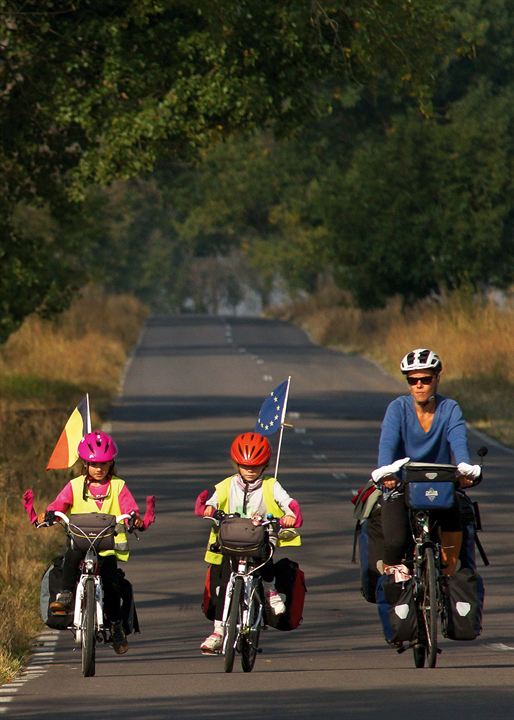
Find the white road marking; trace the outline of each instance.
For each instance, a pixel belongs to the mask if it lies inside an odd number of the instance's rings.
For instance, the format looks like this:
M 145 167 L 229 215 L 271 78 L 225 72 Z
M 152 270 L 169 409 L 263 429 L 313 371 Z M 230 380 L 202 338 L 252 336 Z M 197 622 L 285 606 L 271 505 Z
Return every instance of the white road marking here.
M 327 458 L 327 456 L 325 454 L 321 453 L 317 454 L 313 454 L 313 458 L 317 460 L 326 460 Z
M 514 646 L 509 645 L 502 643 L 490 643 L 489 647 L 495 650 L 504 651 L 514 651 Z
M 264 381 L 267 382 L 271 382 L 273 379 L 274 378 L 270 375 L 264 375 L 263 378 Z
M 306 432 L 306 428 L 299 428 L 295 427 L 294 430 L 295 433 L 300 434 L 305 434 Z

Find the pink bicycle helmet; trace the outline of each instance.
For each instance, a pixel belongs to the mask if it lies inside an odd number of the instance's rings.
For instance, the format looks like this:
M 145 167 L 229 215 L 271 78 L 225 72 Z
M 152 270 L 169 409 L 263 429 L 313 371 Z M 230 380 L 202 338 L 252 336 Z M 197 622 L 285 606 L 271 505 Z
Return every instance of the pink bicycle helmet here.
M 80 442 L 78 446 L 78 454 L 80 458 L 86 462 L 107 462 L 112 461 L 116 458 L 118 451 L 117 445 L 110 435 L 100 430 L 96 430 L 85 435 Z
M 230 453 L 233 461 L 238 465 L 257 466 L 268 464 L 271 454 L 271 447 L 267 438 L 258 433 L 252 432 L 248 432 L 239 435 L 233 440 Z

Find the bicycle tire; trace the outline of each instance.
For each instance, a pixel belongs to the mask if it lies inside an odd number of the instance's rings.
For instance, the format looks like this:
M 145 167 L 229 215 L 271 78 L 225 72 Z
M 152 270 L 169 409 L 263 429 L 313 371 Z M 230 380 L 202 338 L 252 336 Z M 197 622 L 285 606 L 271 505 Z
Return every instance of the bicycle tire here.
M 422 576 L 423 582 L 422 586 L 421 609 L 426 643 L 425 647 L 426 653 L 426 663 L 428 667 L 435 668 L 438 653 L 437 642 L 438 616 L 438 604 L 437 583 L 434 554 L 432 548 L 426 547 L 424 553 L 422 572 Z
M 236 648 L 236 644 L 238 636 L 238 626 L 240 622 L 241 614 L 241 607 L 243 600 L 243 579 L 240 577 L 236 577 L 234 583 L 229 613 L 225 630 L 226 634 L 224 665 L 224 671 L 228 673 L 232 672 L 233 668 Z
M 85 583 L 82 611 L 82 630 L 81 634 L 82 656 L 82 672 L 84 677 L 90 677 L 95 675 L 95 647 L 96 643 L 95 624 L 96 607 L 95 584 L 93 578 L 88 578 Z
M 249 629 L 248 633 L 241 637 L 241 661 L 243 672 L 251 672 L 254 667 L 259 645 L 260 629 L 258 625 L 255 629 Z M 259 615 L 259 610 L 262 605 L 259 599 L 259 592 L 257 589 L 253 595 L 248 615 L 248 627 L 252 628 Z

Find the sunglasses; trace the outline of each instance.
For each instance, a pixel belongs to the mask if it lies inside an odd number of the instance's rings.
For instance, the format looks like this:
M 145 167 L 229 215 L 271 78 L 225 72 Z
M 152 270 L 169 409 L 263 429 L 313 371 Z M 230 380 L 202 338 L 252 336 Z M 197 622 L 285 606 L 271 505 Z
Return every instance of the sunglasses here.
M 433 375 L 429 376 L 425 376 L 414 378 L 416 377 L 407 377 L 407 381 L 410 386 L 414 386 L 418 384 L 418 382 L 420 382 L 424 385 L 430 385 L 433 381 L 435 377 L 436 376 Z

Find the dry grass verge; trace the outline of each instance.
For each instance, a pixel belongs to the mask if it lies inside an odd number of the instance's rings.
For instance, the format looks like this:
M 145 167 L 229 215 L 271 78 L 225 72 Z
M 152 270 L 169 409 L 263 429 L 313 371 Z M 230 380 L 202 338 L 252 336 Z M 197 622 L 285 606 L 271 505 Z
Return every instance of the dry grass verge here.
M 292 320 L 304 328 L 316 342 L 350 352 L 357 352 L 375 360 L 392 374 L 397 375 L 400 357 L 414 347 L 430 347 L 440 354 L 444 364 L 441 386 L 442 393 L 458 399 L 468 421 L 505 444 L 514 447 L 514 365 L 514 297 L 503 296 L 501 304 L 489 298 L 473 296 L 468 293 L 453 293 L 435 301 L 423 301 L 406 311 L 402 310 L 400 300 L 392 300 L 384 310 L 364 311 L 354 308 L 344 294 L 331 290 L 323 294 L 273 311 L 273 315 Z
M 23 490 L 33 487 L 38 509 L 42 509 L 72 474 L 65 471 L 45 473 L 46 462 L 71 411 L 82 396 L 89 391 L 93 410 L 93 424 L 99 423 L 117 389 L 128 353 L 135 343 L 147 310 L 132 297 L 108 295 L 98 288 L 87 288 L 66 312 L 51 322 L 31 316 L 0 350 L 0 490 L 2 499 L 0 522 L 2 541 L 0 552 L 0 683 L 7 681 L 18 671 L 29 648 L 31 639 L 41 626 L 39 615 L 39 580 L 48 562 L 63 541 L 58 529 L 37 531 L 30 527 L 21 502 Z

